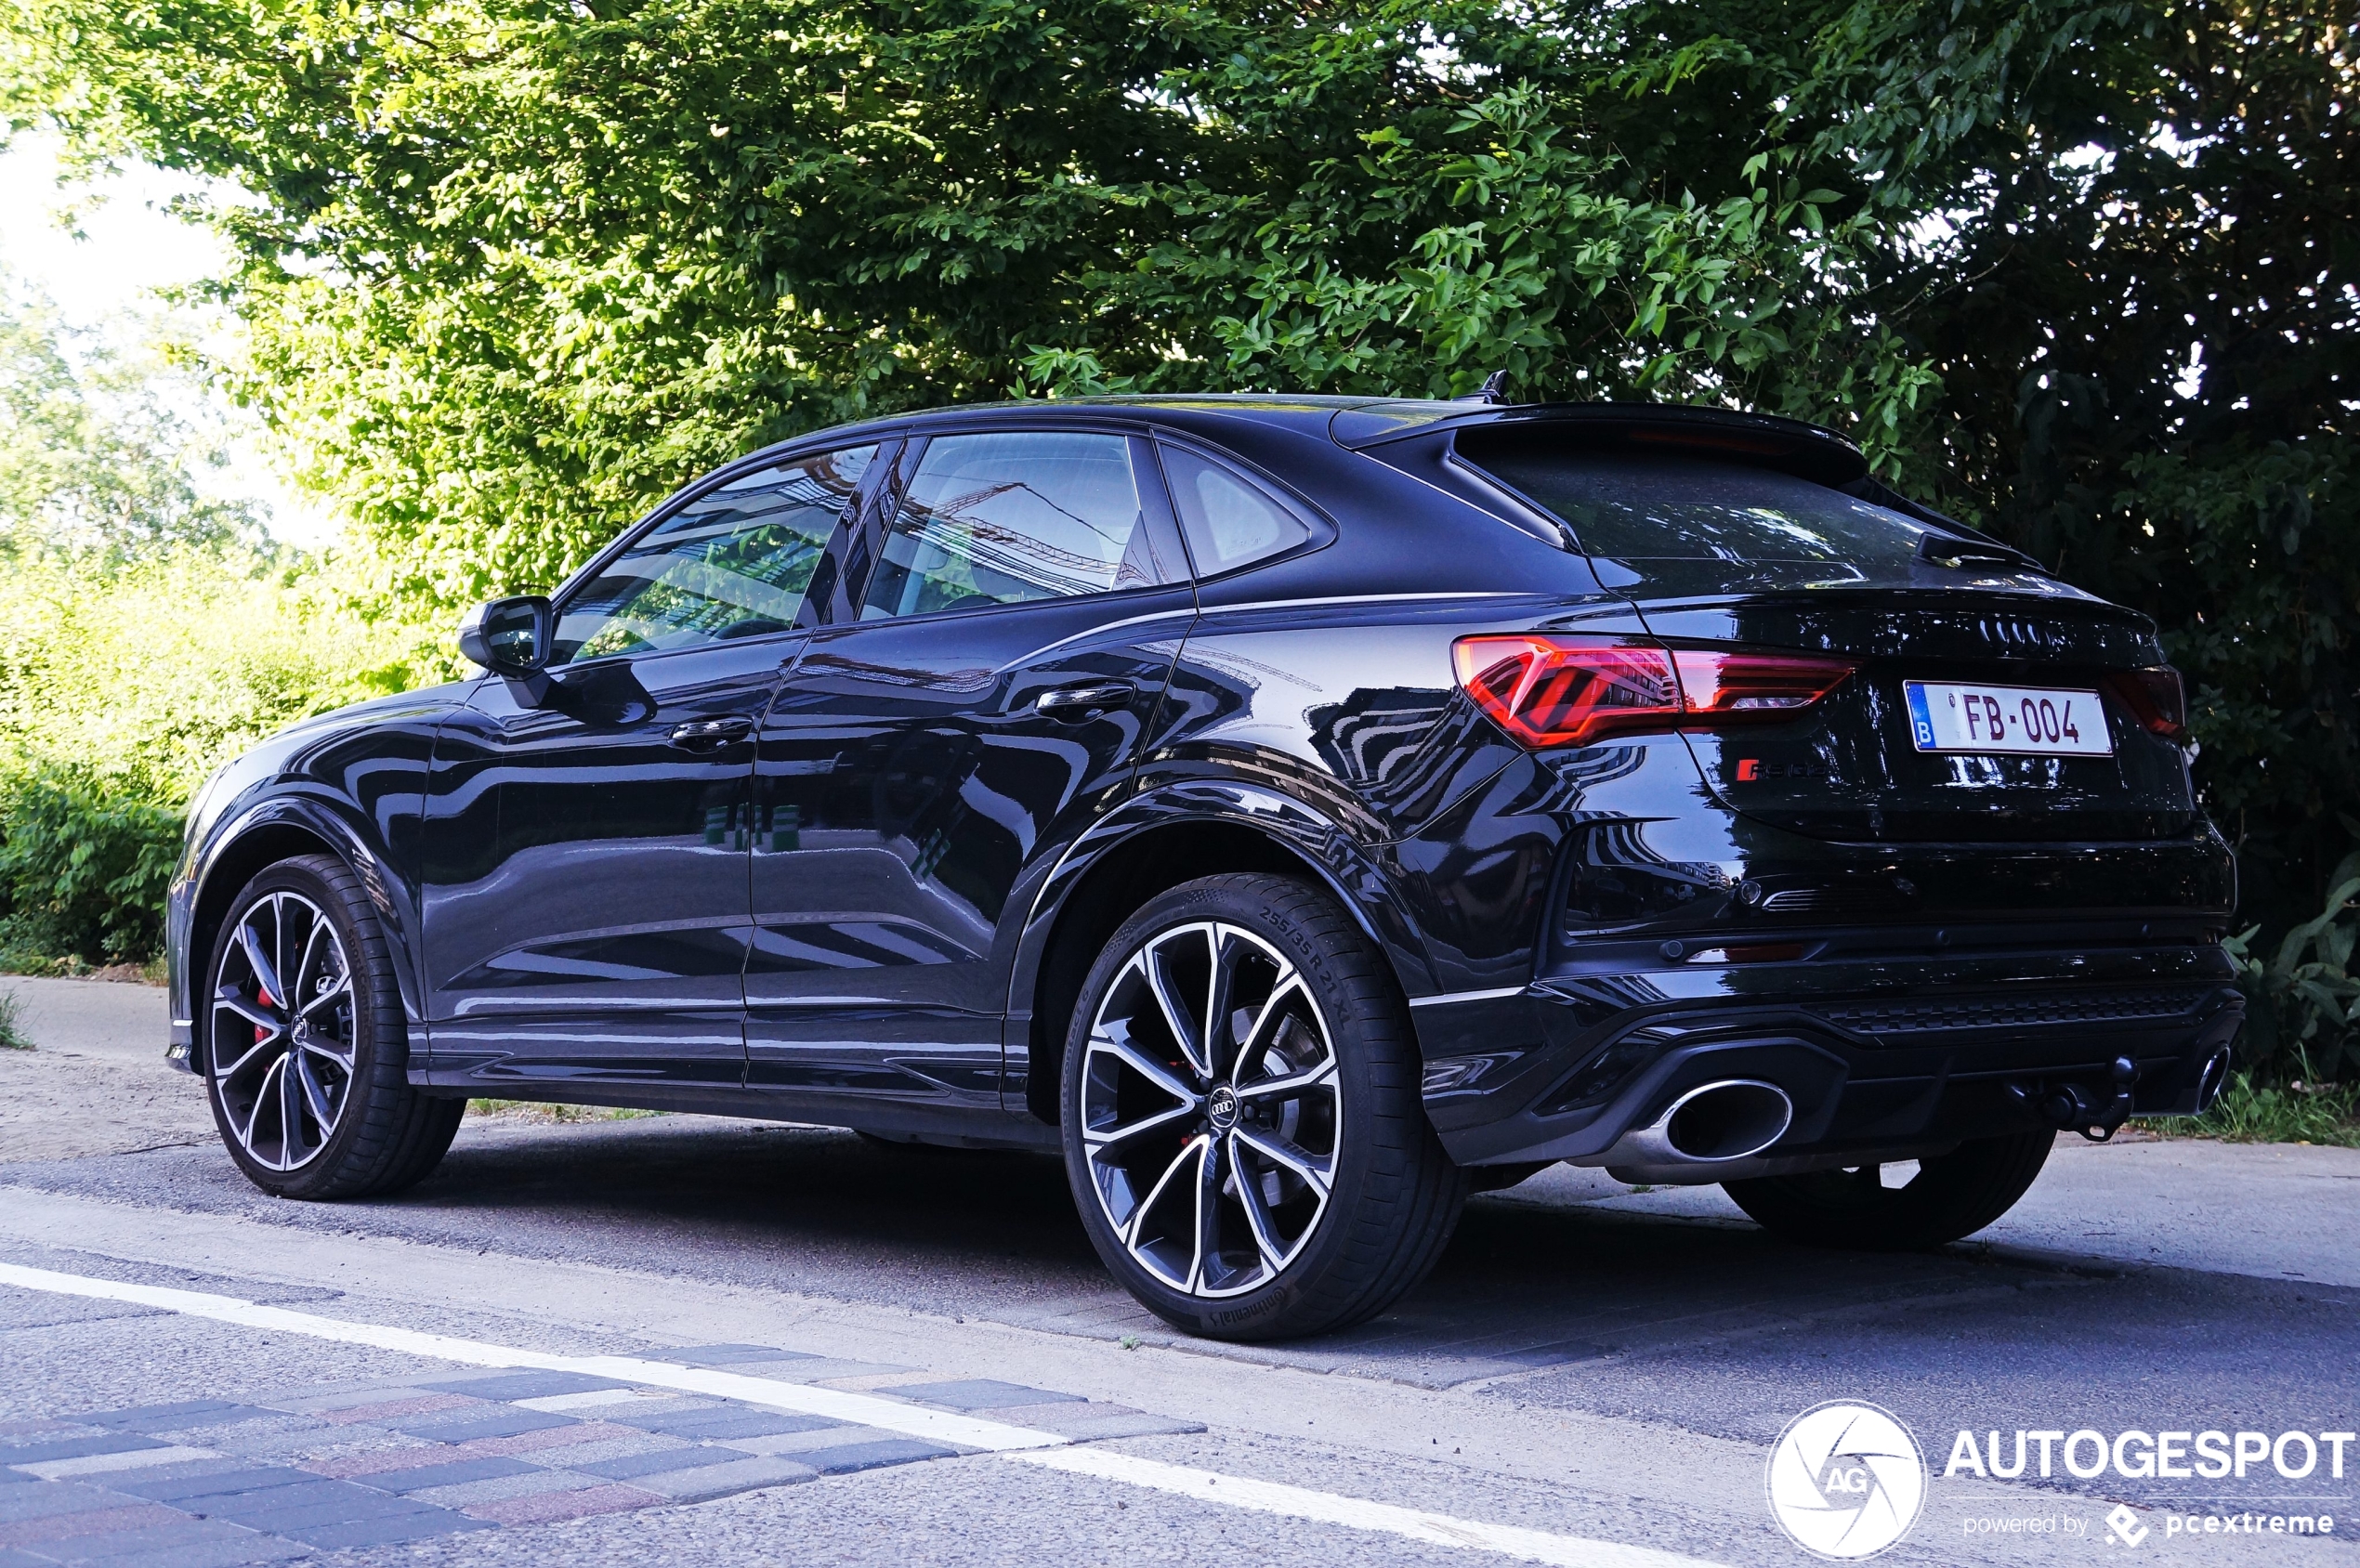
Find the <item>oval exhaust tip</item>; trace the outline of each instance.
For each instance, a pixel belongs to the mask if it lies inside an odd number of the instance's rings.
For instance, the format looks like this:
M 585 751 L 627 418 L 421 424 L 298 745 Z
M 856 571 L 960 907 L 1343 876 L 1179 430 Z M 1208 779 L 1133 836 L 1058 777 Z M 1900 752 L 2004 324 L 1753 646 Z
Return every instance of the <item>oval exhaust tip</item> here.
M 2215 1052 L 2203 1065 L 2198 1078 L 2196 1100 L 2196 1112 L 2201 1115 L 2212 1107 L 2225 1083 L 2231 1061 L 2231 1052 L 2225 1047 Z
M 1752 1080 L 1726 1080 L 1695 1088 L 1675 1102 L 1659 1123 L 1663 1143 L 1680 1158 L 1700 1161 L 1730 1160 L 1755 1155 L 1777 1142 L 1791 1123 L 1794 1109 L 1790 1096 L 1775 1085 Z

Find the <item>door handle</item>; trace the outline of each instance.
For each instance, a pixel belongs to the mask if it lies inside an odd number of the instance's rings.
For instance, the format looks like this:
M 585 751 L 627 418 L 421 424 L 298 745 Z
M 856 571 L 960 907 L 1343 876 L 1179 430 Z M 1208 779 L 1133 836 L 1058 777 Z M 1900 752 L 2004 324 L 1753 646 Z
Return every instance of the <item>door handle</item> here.
M 1075 722 L 1128 703 L 1135 693 L 1135 687 L 1126 680 L 1056 688 L 1042 694 L 1033 703 L 1037 712 L 1063 721 Z
M 732 715 L 714 719 L 686 722 L 676 725 L 670 731 L 669 741 L 674 747 L 692 751 L 715 750 L 747 737 L 754 727 L 753 718 L 742 715 Z

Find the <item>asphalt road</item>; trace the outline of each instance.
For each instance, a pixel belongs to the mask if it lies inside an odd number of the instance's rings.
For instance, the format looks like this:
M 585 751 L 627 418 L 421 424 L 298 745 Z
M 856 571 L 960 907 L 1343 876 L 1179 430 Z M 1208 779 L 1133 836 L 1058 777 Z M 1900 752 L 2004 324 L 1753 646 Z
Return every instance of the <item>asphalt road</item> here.
M 2360 1152 L 2175 1142 L 2062 1144 L 2027 1201 L 1981 1237 L 1932 1255 L 1890 1258 L 1803 1251 L 1770 1241 L 1711 1188 L 1639 1192 L 1566 1168 L 1475 1202 L 1436 1275 L 1397 1311 L 1357 1332 L 1288 1347 L 1231 1347 L 1181 1339 L 1133 1306 L 1098 1269 L 1050 1159 L 882 1148 L 835 1131 L 671 1117 L 569 1123 L 472 1117 L 439 1173 L 388 1203 L 307 1207 L 262 1197 L 214 1146 L 199 1088 L 160 1064 L 161 1000 L 145 987 L 12 980 L 40 1050 L 0 1053 L 0 1568 L 30 1563 L 434 1562 L 1591 1562 L 1639 1568 L 1812 1561 L 1773 1523 L 1763 1484 L 1773 1441 L 1801 1411 L 1837 1399 L 1881 1405 L 1911 1433 L 1933 1470 L 1921 1514 L 1883 1562 L 1974 1563 L 2106 1559 L 2360 1563 L 2360 1440 L 2334 1475 L 2325 1434 L 2360 1428 Z M 2298 1477 L 2262 1457 L 2220 1479 L 2054 1473 L 2002 1482 L 1957 1464 L 1959 1440 L 2082 1431 L 2260 1433 Z M 2332 1518 L 2328 1539 L 2269 1533 L 2269 1518 Z

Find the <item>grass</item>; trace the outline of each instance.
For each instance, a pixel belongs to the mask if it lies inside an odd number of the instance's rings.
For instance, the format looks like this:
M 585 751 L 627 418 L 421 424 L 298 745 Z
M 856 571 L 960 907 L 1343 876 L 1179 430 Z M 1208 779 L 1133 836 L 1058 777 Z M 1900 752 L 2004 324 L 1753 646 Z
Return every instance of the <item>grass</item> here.
M 21 1000 L 15 993 L 0 993 L 0 1049 L 30 1051 L 34 1049 L 33 1042 L 23 1034 L 21 1025 Z
M 2307 1085 L 2298 1081 L 2280 1086 L 2257 1085 L 2248 1074 L 2237 1074 L 2221 1094 L 2211 1110 L 2202 1117 L 2145 1119 L 2133 1124 L 2166 1137 L 2204 1137 L 2234 1142 L 2276 1143 L 2360 1147 L 2360 1084 Z
M 662 1114 L 648 1109 L 592 1106 L 531 1101 L 491 1099 L 474 1099 L 468 1103 L 468 1114 L 481 1116 L 512 1116 L 524 1119 L 566 1123 L 636 1119 Z

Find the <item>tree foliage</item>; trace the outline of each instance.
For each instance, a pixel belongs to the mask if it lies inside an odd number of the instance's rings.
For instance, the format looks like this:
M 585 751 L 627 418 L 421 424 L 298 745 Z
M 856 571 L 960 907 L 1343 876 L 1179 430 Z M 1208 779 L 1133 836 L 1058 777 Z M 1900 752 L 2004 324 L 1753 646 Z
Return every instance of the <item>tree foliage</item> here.
M 136 322 L 70 333 L 38 300 L 0 307 L 0 969 L 146 959 L 160 942 L 164 892 L 180 848 L 183 806 L 208 770 L 299 716 L 448 673 L 450 654 L 419 647 L 422 627 L 354 613 L 339 591 L 339 565 L 270 545 L 248 505 L 203 499 L 197 480 L 215 457 L 214 431 L 175 408 L 197 401 L 164 345 L 134 346 Z
M 128 355 L 96 333 L 74 334 L 62 326 L 46 299 L 19 295 L 0 273 L 0 561 L 47 550 L 95 551 L 117 556 L 174 545 L 216 546 L 255 538 L 260 530 L 250 505 L 203 497 L 196 483 L 199 471 L 219 461 L 217 444 L 167 401 L 169 342 Z
M 250 255 L 243 299 L 261 331 L 255 394 L 307 442 L 321 478 L 423 565 L 416 588 L 461 598 L 492 582 L 553 577 L 656 493 L 754 439 L 908 404 L 1099 387 L 1461 393 L 1503 365 L 1531 392 L 1728 396 L 1861 423 L 1882 452 L 1927 376 L 1888 334 L 1854 332 L 1846 303 L 1853 235 L 1818 216 L 1837 194 L 1749 160 L 1760 125 L 1712 124 L 1621 63 L 1646 42 L 1650 12 L 1566 13 L 1543 28 L 1488 1 L 1285 10 L 1154 4 L 841 5 L 840 0 L 473 1 L 352 7 L 332 0 L 165 0 L 151 5 L 23 0 L 17 93 L 82 138 L 236 179 L 263 200 L 218 214 Z
M 1892 481 L 2039 553 L 2077 581 L 2154 612 L 2196 689 L 2201 780 L 2243 854 L 2250 907 L 2283 923 L 2318 908 L 2360 807 L 2350 643 L 2360 611 L 2352 447 L 2353 54 L 2350 13 L 2269 0 L 1334 0 L 1284 7 L 1235 0 L 6 0 L 5 110 L 62 127 L 90 157 L 129 153 L 234 180 L 253 198 L 214 213 L 246 258 L 234 293 L 257 345 L 248 389 L 361 520 L 382 596 L 444 603 L 557 576 L 669 487 L 751 444 L 852 415 L 1010 394 L 1262 388 L 1454 395 L 1505 367 L 1521 397 L 1712 400 L 1817 418 L 1849 430 Z

